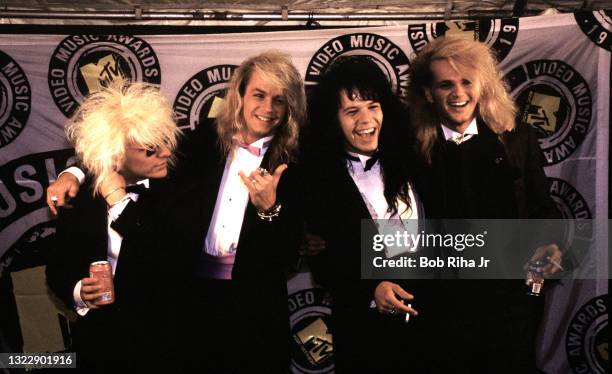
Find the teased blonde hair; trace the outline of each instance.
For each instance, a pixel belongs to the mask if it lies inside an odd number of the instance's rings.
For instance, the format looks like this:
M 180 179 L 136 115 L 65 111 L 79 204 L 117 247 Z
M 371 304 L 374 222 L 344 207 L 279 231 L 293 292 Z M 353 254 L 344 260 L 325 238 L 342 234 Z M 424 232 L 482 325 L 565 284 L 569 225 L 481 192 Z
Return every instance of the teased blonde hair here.
M 499 135 L 506 131 L 514 130 L 517 108 L 509 93 L 507 84 L 503 80 L 502 73 L 497 69 L 496 58 L 489 47 L 480 42 L 455 36 L 445 36 L 436 39 L 427 45 L 418 55 L 412 63 L 411 70 L 411 77 L 408 96 L 412 123 L 415 126 L 421 154 L 429 161 L 431 157 L 430 153 L 437 137 L 437 126 L 442 122 L 434 106 L 427 102 L 424 89 L 430 86 L 433 77 L 430 68 L 431 62 L 435 60 L 447 60 L 456 71 L 467 72 L 473 72 L 478 80 L 480 88 L 480 96 L 477 114 L 492 131 Z
M 269 82 L 282 89 L 287 103 L 287 112 L 282 124 L 276 131 L 274 140 L 271 146 L 270 167 L 275 167 L 280 163 L 293 161 L 297 152 L 299 131 L 305 120 L 306 104 L 303 81 L 300 74 L 292 63 L 288 55 L 277 51 L 267 51 L 248 59 L 241 64 L 234 73 L 228 87 L 223 108 L 217 120 L 217 131 L 222 152 L 226 157 L 232 149 L 233 138 L 241 132 L 246 126 L 243 115 L 243 97 L 248 83 L 255 69 L 265 81 Z
M 125 160 L 127 144 L 135 144 L 145 147 L 167 146 L 171 151 L 175 149 L 180 131 L 176 126 L 172 107 L 156 86 L 144 83 L 132 83 L 121 80 L 115 80 L 107 87 L 88 96 L 67 123 L 65 129 L 68 139 L 73 143 L 77 157 L 84 168 L 94 179 L 94 195 L 101 184 L 112 172 L 121 170 Z

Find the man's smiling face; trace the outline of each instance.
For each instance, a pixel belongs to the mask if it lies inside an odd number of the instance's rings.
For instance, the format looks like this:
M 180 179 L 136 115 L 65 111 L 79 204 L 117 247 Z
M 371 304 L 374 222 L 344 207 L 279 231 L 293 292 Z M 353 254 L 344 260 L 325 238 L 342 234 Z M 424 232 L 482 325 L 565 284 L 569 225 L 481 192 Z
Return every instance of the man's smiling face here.
M 287 109 L 287 102 L 282 89 L 266 81 L 260 71 L 255 69 L 252 73 L 244 92 L 243 98 L 243 108 L 242 113 L 246 126 L 242 133 L 243 141 L 249 144 L 254 142 L 262 138 L 273 134 L 276 130 L 285 120 Z
M 372 100 L 362 100 L 357 92 L 351 93 L 350 98 L 345 89 L 339 93 L 340 99 L 337 117 L 344 136 L 346 149 L 350 151 L 366 155 L 370 155 L 378 149 L 378 142 L 383 121 L 383 112 L 380 103 Z
M 460 133 L 464 131 L 475 116 L 475 112 L 480 98 L 480 84 L 476 73 L 468 70 L 460 71 L 454 68 L 448 60 L 442 59 L 440 60 L 433 60 L 430 64 L 430 68 L 432 75 L 432 80 L 430 86 L 425 88 L 425 94 L 428 101 L 434 105 L 444 125 Z

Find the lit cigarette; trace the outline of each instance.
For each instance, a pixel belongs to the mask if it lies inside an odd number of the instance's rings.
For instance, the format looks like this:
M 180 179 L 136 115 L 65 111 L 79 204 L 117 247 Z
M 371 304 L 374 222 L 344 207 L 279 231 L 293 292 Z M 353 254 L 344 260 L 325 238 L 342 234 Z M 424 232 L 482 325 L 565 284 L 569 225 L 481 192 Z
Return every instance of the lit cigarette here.
M 411 314 L 407 313 L 405 315 L 405 323 L 408 323 L 410 319 L 410 315 Z M 407 304 L 408 307 L 411 308 L 411 304 Z
M 565 271 L 565 270 L 559 262 L 551 258 L 548 259 L 550 263 L 551 263 L 561 270 L 561 271 Z

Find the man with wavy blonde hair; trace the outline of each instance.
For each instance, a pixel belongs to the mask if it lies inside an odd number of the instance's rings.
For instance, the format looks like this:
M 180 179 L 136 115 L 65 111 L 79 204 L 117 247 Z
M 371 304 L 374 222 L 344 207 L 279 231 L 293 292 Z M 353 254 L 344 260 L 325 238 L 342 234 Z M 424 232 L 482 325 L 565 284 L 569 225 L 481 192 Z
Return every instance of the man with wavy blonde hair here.
M 413 62 L 411 68 L 411 81 L 409 87 L 409 98 L 411 109 L 411 119 L 416 129 L 420 143 L 419 148 L 425 158 L 431 162 L 431 152 L 437 137 L 437 129 L 441 124 L 447 128 L 462 134 L 474 119 L 479 118 L 493 133 L 500 135 L 515 128 L 516 105 L 509 94 L 507 85 L 502 78 L 502 73 L 497 69 L 495 55 L 484 43 L 459 37 L 446 36 L 434 40 L 421 51 Z
M 299 129 L 305 118 L 306 105 L 303 82 L 299 73 L 293 65 L 287 55 L 276 51 L 269 51 L 253 57 L 243 62 L 233 75 L 225 98 L 226 102 L 217 120 L 217 130 L 221 147 L 224 154 L 229 154 L 233 147 L 236 137 L 242 137 L 244 141 L 249 141 L 260 135 L 266 135 L 268 131 L 267 127 L 251 126 L 246 122 L 251 121 L 252 113 L 245 112 L 245 105 L 249 105 L 250 101 L 244 97 L 249 81 L 255 72 L 262 80 L 279 88 L 283 97 L 275 98 L 275 105 L 286 105 L 286 112 L 280 120 L 284 124 L 275 129 L 274 141 L 271 145 L 270 165 L 277 165 L 282 162 L 294 162 L 298 146 Z
M 287 54 L 274 51 L 267 51 L 247 59 L 236 69 L 229 83 L 224 104 L 213 128 L 198 128 L 185 145 L 184 152 L 193 158 L 184 160 L 182 172 L 197 176 L 207 190 L 194 204 L 200 214 L 191 221 L 199 222 L 187 236 L 195 239 L 190 247 L 195 249 L 194 306 L 190 320 L 194 321 L 189 340 L 207 337 L 216 343 L 200 347 L 195 344 L 192 354 L 196 371 L 221 373 L 286 372 L 289 364 L 289 321 L 287 303 L 286 271 L 297 254 L 301 225 L 295 209 L 299 187 L 293 165 L 297 154 L 299 130 L 305 119 L 306 102 L 302 78 Z
M 445 36 L 436 39 L 421 50 L 412 63 L 409 91 L 410 120 L 417 133 L 419 153 L 427 167 L 417 183 L 428 219 L 488 219 L 494 225 L 494 219 L 542 218 L 556 218 L 560 216 L 548 192 L 548 185 L 535 132 L 527 125 L 515 122 L 516 107 L 503 80 L 492 51 L 483 43 L 454 36 Z M 423 332 L 416 355 L 429 365 L 431 372 L 476 373 L 535 373 L 535 331 L 542 311 L 540 301 L 525 294 L 521 280 L 454 280 L 438 282 L 380 282 L 375 303 L 389 306 L 392 311 L 410 312 L 401 299 L 406 299 L 405 290 L 413 291 L 415 308 L 425 310 L 416 326 Z M 552 259 L 545 269 L 546 276 L 557 270 L 552 263 L 562 260 L 558 245 L 550 244 L 537 248 L 531 259 Z M 522 248 L 514 248 L 509 256 L 519 262 L 531 256 Z

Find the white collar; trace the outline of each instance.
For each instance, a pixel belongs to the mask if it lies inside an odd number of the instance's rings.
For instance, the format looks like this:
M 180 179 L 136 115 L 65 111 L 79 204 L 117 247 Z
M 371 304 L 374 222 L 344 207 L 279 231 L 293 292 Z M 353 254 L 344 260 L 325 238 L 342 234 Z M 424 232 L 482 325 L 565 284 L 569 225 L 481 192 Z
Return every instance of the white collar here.
M 148 178 L 146 179 L 140 180 L 136 182 L 136 184 L 140 184 L 144 186 L 144 187 L 148 189 L 150 184 L 150 180 Z
M 239 136 L 233 136 L 234 144 L 239 146 L 233 148 L 237 151 L 240 147 L 244 149 L 249 153 L 258 157 L 263 157 L 263 156 L 269 147 L 275 135 L 273 135 L 261 138 L 250 144 L 243 143 Z
M 442 124 L 441 125 L 444 134 L 445 140 L 452 140 L 462 135 L 467 136 L 478 135 L 477 121 L 474 117 L 468 126 L 462 134 L 458 132 L 453 130 Z
M 264 151 L 268 148 L 271 142 L 274 137 L 274 135 L 269 135 L 271 136 L 264 137 L 248 145 L 255 147 L 256 147 Z
M 345 151 L 350 155 L 358 158 L 363 168 L 367 167 L 366 166 L 367 161 L 371 159 L 372 157 L 370 156 L 357 153 L 349 151 Z

